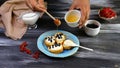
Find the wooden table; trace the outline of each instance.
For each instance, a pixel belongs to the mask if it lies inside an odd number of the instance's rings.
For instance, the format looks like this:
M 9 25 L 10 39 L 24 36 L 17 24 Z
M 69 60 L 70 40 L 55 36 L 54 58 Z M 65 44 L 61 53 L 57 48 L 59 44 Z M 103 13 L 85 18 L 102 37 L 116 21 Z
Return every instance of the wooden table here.
M 26 54 L 19 51 L 19 46 L 23 41 L 27 41 L 28 43 L 28 48 L 32 50 L 32 52 L 34 52 L 38 50 L 37 45 L 37 38 L 43 33 L 47 31 L 54 30 L 56 30 L 56 27 L 51 19 L 45 14 L 42 18 L 38 20 L 37 25 L 38 23 L 38 29 L 32 30 L 28 30 L 22 39 L 15 41 L 11 39 L 6 37 L 4 34 L 4 30 L 2 29 L 0 29 L 0 68 L 120 68 L 120 27 L 119 20 L 120 22 L 120 4 L 120 0 L 91 0 L 91 10 L 90 19 L 94 19 L 100 21 L 102 25 L 101 29 L 100 34 L 94 37 L 90 37 L 85 34 L 83 29 L 73 28 L 71 28 L 65 23 L 63 18 L 64 14 L 68 9 L 68 5 L 70 5 L 71 4 L 66 5 L 65 2 L 63 5 L 62 3 L 55 5 L 57 4 L 53 2 L 53 3 L 49 1 L 48 8 L 49 12 L 55 16 L 55 17 L 59 17 L 62 21 L 62 25 L 58 28 L 61 30 L 69 31 L 70 32 L 77 36 L 79 40 L 81 45 L 87 47 L 91 48 L 95 50 L 94 52 L 87 51 L 83 49 L 80 48 L 77 53 L 70 57 L 62 59 L 54 58 L 49 57 L 42 53 L 40 53 L 40 55 L 39 59 L 36 60 L 29 55 Z M 108 7 L 108 6 L 113 8 L 117 13 L 118 15 L 117 19 L 109 21 L 104 20 L 99 18 L 97 12 L 98 14 L 98 9 L 102 8 L 103 7 Z M 1 5 L 3 1 L 4 0 L 0 0 Z M 62 8 L 57 8 L 57 7 L 61 7 Z M 54 8 L 52 7 L 53 5 L 54 7 Z M 64 7 L 66 8 L 63 8 Z

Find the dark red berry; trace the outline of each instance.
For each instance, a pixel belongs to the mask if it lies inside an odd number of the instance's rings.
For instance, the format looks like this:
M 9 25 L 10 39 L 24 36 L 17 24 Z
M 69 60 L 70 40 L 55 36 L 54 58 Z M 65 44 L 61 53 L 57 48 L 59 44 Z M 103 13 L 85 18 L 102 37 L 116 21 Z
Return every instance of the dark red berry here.
M 38 59 L 40 54 L 39 50 L 38 52 L 37 50 L 33 55 L 32 57 L 36 59 Z
M 24 42 L 20 45 L 20 48 L 26 47 L 28 45 L 26 41 Z
M 21 47 L 20 50 L 21 52 L 25 52 L 25 47 Z
M 25 47 L 28 45 L 26 41 L 24 41 L 19 47 L 20 51 L 23 52 L 25 51 Z
M 25 48 L 25 52 L 30 55 L 32 54 L 31 50 L 27 48 Z

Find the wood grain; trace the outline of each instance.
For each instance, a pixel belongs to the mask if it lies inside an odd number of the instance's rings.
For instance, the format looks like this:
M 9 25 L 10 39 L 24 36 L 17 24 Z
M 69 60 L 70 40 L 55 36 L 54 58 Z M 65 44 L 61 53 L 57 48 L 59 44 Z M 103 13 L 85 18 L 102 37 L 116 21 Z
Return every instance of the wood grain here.
M 19 51 L 19 46 L 23 41 L 27 41 L 28 43 L 28 48 L 32 50 L 33 53 L 38 50 L 37 45 L 37 38 L 43 33 L 50 30 L 55 30 L 57 29 L 56 27 L 52 20 L 46 15 L 45 15 L 40 19 L 39 19 L 37 23 L 38 25 L 38 29 L 32 30 L 28 30 L 22 39 L 15 41 L 5 36 L 4 31 L 5 31 L 4 29 L 0 29 L 0 68 L 120 68 L 120 42 L 119 44 L 120 38 L 120 4 L 120 0 L 91 0 L 91 10 L 90 19 L 94 19 L 100 21 L 102 25 L 100 33 L 96 36 L 94 37 L 90 37 L 85 34 L 83 29 L 73 28 L 69 27 L 65 22 L 63 18 L 65 13 L 68 11 L 70 4 L 71 0 L 68 4 L 68 0 L 64 0 L 67 2 L 63 2 L 63 0 L 58 0 L 54 1 L 52 0 L 48 0 L 48 11 L 53 15 L 56 17 L 61 19 L 62 23 L 62 24 L 58 29 L 63 30 L 65 30 L 70 32 L 77 36 L 80 41 L 80 45 L 94 49 L 96 51 L 92 52 L 83 49 L 79 49 L 77 53 L 74 55 L 70 57 L 62 59 L 54 58 L 49 57 L 42 53 L 41 52 L 40 56 L 38 60 L 36 60 L 29 55 L 26 54 Z M 107 21 L 99 18 L 97 12 L 98 14 L 98 10 L 103 7 L 111 7 L 117 12 L 118 16 L 115 20 Z M 5 0 L 0 0 L 1 5 Z

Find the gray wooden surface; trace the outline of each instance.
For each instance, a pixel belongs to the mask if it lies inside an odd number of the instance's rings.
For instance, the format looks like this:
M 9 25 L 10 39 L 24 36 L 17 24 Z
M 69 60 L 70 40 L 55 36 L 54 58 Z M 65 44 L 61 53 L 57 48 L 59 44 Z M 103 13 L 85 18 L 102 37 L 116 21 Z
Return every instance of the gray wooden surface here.
M 100 34 L 94 37 L 90 37 L 85 34 L 83 29 L 73 28 L 68 27 L 66 23 L 64 22 L 63 18 L 65 13 L 68 9 L 70 5 L 71 4 L 66 2 L 62 3 L 63 0 L 57 0 L 60 2 L 56 3 L 57 1 L 54 2 L 54 0 L 49 0 L 48 3 L 48 11 L 56 17 L 60 18 L 62 21 L 62 25 L 58 28 L 61 30 L 65 30 L 70 32 L 76 35 L 79 39 L 81 45 L 84 46 L 91 48 L 95 50 L 94 52 L 87 51 L 83 49 L 79 49 L 77 53 L 74 55 L 70 57 L 62 59 L 54 58 L 49 57 L 42 53 L 40 53 L 40 56 L 38 60 L 36 60 L 29 55 L 20 52 L 19 50 L 19 46 L 23 41 L 27 41 L 29 46 L 27 47 L 33 51 L 34 52 L 38 50 L 37 45 L 37 38 L 43 33 L 50 30 L 56 30 L 56 26 L 54 25 L 52 20 L 45 14 L 42 18 L 38 20 L 37 25 L 38 23 L 38 29 L 32 30 L 28 30 L 22 39 L 15 41 L 9 38 L 4 35 L 4 29 L 0 29 L 0 68 L 120 68 L 120 42 L 119 44 L 120 38 L 120 0 L 91 0 L 91 10 L 90 19 L 94 19 L 100 21 L 102 25 L 101 29 Z M 111 7 L 117 12 L 118 16 L 115 20 L 107 21 L 99 18 L 97 12 L 98 14 L 98 9 L 102 8 L 103 7 Z M 5 1 L 1 0 L 0 1 L 1 4 Z M 67 1 L 69 0 L 65 0 Z

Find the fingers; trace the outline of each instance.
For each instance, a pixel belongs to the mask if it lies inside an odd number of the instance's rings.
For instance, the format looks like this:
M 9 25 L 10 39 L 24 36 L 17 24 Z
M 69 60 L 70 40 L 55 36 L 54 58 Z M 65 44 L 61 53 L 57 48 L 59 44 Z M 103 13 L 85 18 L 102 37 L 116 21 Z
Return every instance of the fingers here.
M 44 5 L 44 0 L 29 0 L 29 1 L 32 6 L 34 10 L 41 11 L 45 11 L 46 9 Z
M 81 18 L 79 28 L 82 28 L 85 24 L 85 22 L 89 19 L 90 9 L 91 8 L 84 9 L 86 8 L 82 8 L 81 11 Z
M 79 25 L 79 29 L 80 28 L 84 25 L 84 22 L 86 17 L 86 13 L 85 8 L 81 8 L 81 17 Z
M 38 3 L 44 5 L 44 0 L 38 0 Z
M 87 16 L 86 14 L 86 20 L 90 19 L 89 18 L 90 12 L 90 8 L 89 6 L 86 12 Z
M 38 0 L 38 3 L 40 6 L 41 7 L 45 9 L 46 9 L 45 6 L 44 0 Z
M 35 0 L 29 0 L 30 3 L 33 8 L 34 10 L 36 5 L 37 5 L 37 1 Z
M 43 13 L 46 9 L 44 7 L 40 6 L 38 4 L 35 6 L 35 10 L 39 11 L 43 11 Z
M 72 10 L 76 7 L 74 6 L 76 5 L 72 4 L 69 9 L 70 10 Z

